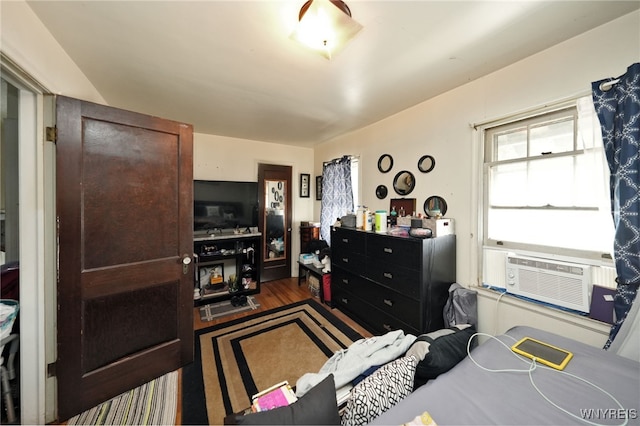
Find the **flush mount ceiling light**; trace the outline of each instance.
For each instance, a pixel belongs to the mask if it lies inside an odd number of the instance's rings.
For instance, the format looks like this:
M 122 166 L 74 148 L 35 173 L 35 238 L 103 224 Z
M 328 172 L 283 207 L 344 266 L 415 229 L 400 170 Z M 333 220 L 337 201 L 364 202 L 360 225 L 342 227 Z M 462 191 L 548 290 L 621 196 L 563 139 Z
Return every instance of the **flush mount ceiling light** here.
M 351 12 L 347 5 L 341 0 L 309 0 L 302 7 L 299 14 L 299 22 L 291 36 L 292 39 L 330 59 L 338 53 L 350 39 L 354 37 L 362 28 L 360 24 L 351 18 Z

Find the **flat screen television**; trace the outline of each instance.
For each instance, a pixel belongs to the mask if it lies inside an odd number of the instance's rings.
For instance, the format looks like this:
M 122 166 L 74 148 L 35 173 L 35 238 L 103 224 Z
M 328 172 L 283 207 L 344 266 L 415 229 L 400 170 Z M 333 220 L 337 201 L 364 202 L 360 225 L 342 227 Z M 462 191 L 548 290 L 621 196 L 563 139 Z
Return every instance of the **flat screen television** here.
M 201 231 L 208 231 L 238 228 L 258 227 L 258 182 L 220 181 L 194 180 L 194 232 Z

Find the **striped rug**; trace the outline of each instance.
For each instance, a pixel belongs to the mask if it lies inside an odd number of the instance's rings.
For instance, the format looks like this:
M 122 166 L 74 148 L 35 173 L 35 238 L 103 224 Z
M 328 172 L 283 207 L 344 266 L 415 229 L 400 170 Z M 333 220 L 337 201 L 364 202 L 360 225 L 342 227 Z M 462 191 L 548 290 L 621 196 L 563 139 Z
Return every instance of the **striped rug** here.
M 71 425 L 174 425 L 176 421 L 178 378 L 178 372 L 174 371 L 149 382 L 139 387 L 118 396 L 70 419 L 67 423 Z
M 336 351 L 347 347 L 361 336 L 313 299 L 303 301 L 233 320 L 200 330 L 195 332 L 195 344 L 194 363 L 183 368 L 182 383 L 182 424 L 222 424 L 226 415 L 243 410 L 251 405 L 251 395 L 285 380 L 294 385 L 299 377 L 308 372 L 317 372 Z
M 231 300 L 227 300 L 205 305 L 199 308 L 201 321 L 205 322 L 212 321 L 213 319 L 232 314 L 249 310 L 256 310 L 260 305 L 253 296 L 247 296 L 247 303 L 243 306 L 232 306 Z

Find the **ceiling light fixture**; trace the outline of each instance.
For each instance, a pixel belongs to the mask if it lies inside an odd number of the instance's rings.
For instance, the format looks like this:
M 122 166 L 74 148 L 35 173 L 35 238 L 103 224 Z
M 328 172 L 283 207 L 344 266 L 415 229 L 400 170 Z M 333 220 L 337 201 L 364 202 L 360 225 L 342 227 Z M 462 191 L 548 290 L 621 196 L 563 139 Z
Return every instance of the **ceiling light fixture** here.
M 299 15 L 299 22 L 291 36 L 296 41 L 329 59 L 336 55 L 362 28 L 360 24 L 351 18 L 351 12 L 348 6 L 341 0 L 309 0 L 301 7 Z

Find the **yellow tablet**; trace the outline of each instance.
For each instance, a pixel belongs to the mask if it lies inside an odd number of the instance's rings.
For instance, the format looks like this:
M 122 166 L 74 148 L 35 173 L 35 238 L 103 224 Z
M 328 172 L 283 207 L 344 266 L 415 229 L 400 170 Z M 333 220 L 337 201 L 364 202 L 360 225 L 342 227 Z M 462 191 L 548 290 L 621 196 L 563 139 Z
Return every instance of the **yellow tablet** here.
M 515 352 L 526 357 L 533 359 L 537 362 L 559 370 L 563 370 L 573 356 L 571 352 L 534 339 L 529 337 L 524 337 L 510 348 Z

